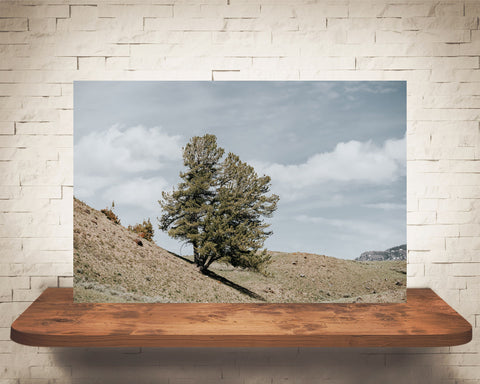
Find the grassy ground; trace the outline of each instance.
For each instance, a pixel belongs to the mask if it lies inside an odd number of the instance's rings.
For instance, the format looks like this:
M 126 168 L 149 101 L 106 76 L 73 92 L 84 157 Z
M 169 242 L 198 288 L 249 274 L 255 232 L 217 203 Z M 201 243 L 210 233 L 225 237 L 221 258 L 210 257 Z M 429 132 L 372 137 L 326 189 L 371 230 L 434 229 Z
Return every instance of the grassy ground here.
M 210 269 L 216 276 L 203 276 L 193 264 L 145 240 L 142 246 L 136 244 L 137 235 L 110 221 L 100 212 L 75 199 L 74 204 L 74 299 L 78 302 L 280 302 L 288 303 L 299 302 L 327 302 L 331 301 L 350 302 L 397 302 L 405 300 L 406 274 L 406 261 L 366 262 L 349 261 L 316 254 L 271 252 L 273 261 L 268 267 L 268 274 L 264 275 L 215 262 Z
M 220 301 L 231 302 L 250 301 L 245 295 L 202 274 L 193 266 L 150 242 L 142 240 L 143 245 L 139 246 L 135 241 L 138 236 L 120 225 L 112 223 L 100 212 L 75 199 L 74 207 L 74 298 L 76 302 L 90 301 L 113 302 L 200 302 L 213 302 Z
M 283 302 L 287 303 L 302 302 L 327 302 L 331 301 L 352 302 L 397 302 L 405 300 L 406 272 L 406 261 L 389 261 L 361 262 L 339 259 L 322 255 L 303 253 L 292 253 L 272 252 L 273 261 L 268 267 L 268 274 L 264 276 L 257 273 L 232 267 L 224 264 L 214 263 L 210 269 L 214 272 L 262 296 L 268 302 Z

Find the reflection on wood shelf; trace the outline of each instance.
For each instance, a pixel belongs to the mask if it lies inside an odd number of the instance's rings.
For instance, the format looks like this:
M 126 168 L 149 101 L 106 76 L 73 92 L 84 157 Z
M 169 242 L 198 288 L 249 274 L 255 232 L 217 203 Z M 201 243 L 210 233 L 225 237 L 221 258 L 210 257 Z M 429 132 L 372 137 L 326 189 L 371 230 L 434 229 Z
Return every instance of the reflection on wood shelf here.
M 69 288 L 48 288 L 11 326 L 11 339 L 22 344 L 34 346 L 124 347 L 427 347 L 460 345 L 469 342 L 472 337 L 472 326 L 430 289 L 408 289 L 407 303 L 391 304 L 197 304 L 111 304 L 73 303 L 73 290 Z

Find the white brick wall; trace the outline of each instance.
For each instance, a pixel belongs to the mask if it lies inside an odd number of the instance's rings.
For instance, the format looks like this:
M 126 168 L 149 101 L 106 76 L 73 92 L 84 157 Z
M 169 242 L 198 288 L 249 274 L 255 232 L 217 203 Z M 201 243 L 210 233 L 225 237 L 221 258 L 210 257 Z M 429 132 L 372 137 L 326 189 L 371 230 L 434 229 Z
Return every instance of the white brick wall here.
M 55 0 L 1 1 L 0 11 L 0 383 L 219 383 L 480 383 L 480 67 L 479 0 L 340 0 L 336 1 L 282 0 Z M 408 80 L 408 240 L 409 246 L 408 287 L 431 287 L 474 325 L 474 340 L 467 345 L 448 348 L 416 349 L 54 349 L 26 347 L 8 341 L 10 324 L 46 286 L 70 286 L 72 282 L 72 80 L 153 80 L 157 79 L 232 80 Z

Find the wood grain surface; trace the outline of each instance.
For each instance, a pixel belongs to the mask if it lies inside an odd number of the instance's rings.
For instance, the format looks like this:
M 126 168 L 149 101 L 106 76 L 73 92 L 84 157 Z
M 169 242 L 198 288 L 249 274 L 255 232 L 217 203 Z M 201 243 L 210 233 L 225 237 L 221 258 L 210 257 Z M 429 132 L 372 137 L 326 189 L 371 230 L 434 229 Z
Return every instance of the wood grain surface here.
M 190 304 L 74 303 L 72 288 L 49 288 L 11 325 L 11 340 L 30 346 L 101 347 L 427 347 L 459 345 L 469 342 L 472 337 L 472 326 L 430 289 L 407 289 L 407 303 L 388 304 Z

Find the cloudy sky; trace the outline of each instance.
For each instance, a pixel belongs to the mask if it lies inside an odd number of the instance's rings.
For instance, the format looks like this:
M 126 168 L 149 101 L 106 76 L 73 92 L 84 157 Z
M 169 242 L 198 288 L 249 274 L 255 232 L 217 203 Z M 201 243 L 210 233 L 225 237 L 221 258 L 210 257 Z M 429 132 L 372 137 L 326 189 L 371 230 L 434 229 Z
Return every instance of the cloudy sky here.
M 383 250 L 406 242 L 406 82 L 123 82 L 80 82 L 74 84 L 74 195 L 99 210 L 115 202 L 115 210 L 123 225 L 136 224 L 149 216 L 156 229 L 161 210 L 157 202 L 164 190 L 170 191 L 180 181 L 179 172 L 183 169 L 181 149 L 193 135 L 216 134 L 220 146 L 254 166 L 258 174 L 266 174 L 272 177 L 272 191 L 280 196 L 279 207 L 270 221 L 274 234 L 265 242 L 268 249 L 280 251 L 303 251 L 351 259 L 368 250 Z M 192 250 L 157 230 L 155 238 L 158 245 L 177 253 L 190 254 Z

